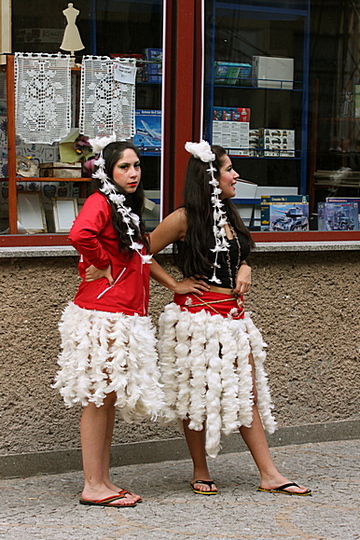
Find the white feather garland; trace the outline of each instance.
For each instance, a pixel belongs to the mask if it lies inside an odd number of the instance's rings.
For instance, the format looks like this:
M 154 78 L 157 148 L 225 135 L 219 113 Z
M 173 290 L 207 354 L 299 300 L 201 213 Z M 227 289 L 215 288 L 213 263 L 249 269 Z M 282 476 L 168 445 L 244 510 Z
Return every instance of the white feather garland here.
M 166 307 L 159 320 L 159 348 L 161 379 L 163 386 L 165 405 L 162 419 L 166 422 L 189 419 L 189 428 L 200 431 L 206 425 L 206 450 L 209 456 L 215 457 L 220 449 L 221 433 L 229 434 L 243 425 L 249 427 L 252 423 L 252 409 L 254 401 L 252 390 L 252 370 L 249 361 L 249 353 L 253 355 L 256 373 L 257 405 L 264 428 L 271 434 L 275 429 L 276 423 L 271 413 L 272 405 L 265 371 L 263 365 L 266 358 L 263 339 L 248 314 L 241 320 L 225 318 L 219 315 L 211 315 L 204 310 L 194 313 L 183 311 L 174 302 Z

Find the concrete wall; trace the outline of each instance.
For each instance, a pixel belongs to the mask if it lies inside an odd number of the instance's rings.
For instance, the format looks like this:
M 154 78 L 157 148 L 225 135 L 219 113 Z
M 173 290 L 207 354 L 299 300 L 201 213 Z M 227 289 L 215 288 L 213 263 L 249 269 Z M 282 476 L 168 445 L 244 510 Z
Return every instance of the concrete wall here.
M 247 299 L 247 307 L 268 344 L 267 368 L 279 427 L 298 427 L 331 422 L 359 420 L 359 383 L 360 329 L 359 316 L 360 294 L 360 251 L 254 253 L 250 262 L 253 267 L 253 288 Z M 62 309 L 73 296 L 78 284 L 76 256 L 61 257 L 48 257 L 0 259 L 1 320 L 0 393 L 1 432 L 0 457 L 29 453 L 69 451 L 79 448 L 78 426 L 80 409 L 66 409 L 58 393 L 51 389 L 59 346 L 57 326 Z M 179 438 L 179 432 L 174 428 L 162 428 L 157 424 L 127 425 L 118 420 L 115 428 L 114 444 Z M 171 293 L 156 283 L 152 283 L 151 312 L 155 323 L 162 308 L 171 298 Z M 160 256 L 158 260 L 170 267 L 172 259 L 168 256 Z

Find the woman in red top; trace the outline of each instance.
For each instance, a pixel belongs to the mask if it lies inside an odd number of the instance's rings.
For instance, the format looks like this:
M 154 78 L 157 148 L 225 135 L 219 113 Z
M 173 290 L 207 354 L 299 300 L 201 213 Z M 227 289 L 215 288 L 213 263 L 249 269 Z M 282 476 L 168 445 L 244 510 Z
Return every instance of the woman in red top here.
M 80 425 L 84 479 L 81 504 L 122 507 L 134 506 L 141 501 L 140 497 L 113 484 L 109 477 L 110 450 L 116 409 L 126 421 L 148 418 L 155 419 L 162 405 L 162 392 L 160 388 L 154 329 L 147 315 L 149 292 L 149 265 L 148 244 L 141 216 L 144 199 L 138 149 L 128 142 L 111 142 L 111 137 L 91 141 L 95 152 L 104 149 L 96 163 L 98 167 L 94 177 L 98 188 L 86 201 L 70 232 L 69 240 L 80 254 L 79 271 L 82 280 L 74 299 L 65 309 L 59 326 L 62 340 L 62 349 L 58 362 L 60 367 L 54 387 L 58 388 L 68 408 L 78 403 L 84 406 Z

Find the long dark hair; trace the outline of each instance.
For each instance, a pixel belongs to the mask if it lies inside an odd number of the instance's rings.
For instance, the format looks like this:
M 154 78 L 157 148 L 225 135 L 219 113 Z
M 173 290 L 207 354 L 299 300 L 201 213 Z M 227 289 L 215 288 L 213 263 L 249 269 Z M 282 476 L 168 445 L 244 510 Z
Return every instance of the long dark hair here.
M 213 209 L 211 201 L 212 187 L 209 183 L 210 178 L 208 170 L 209 164 L 191 156 L 186 170 L 184 192 L 184 204 L 187 220 L 187 229 L 180 256 L 178 250 L 178 245 L 174 244 L 174 255 L 176 263 L 186 277 L 208 275 L 213 266 L 208 257 L 208 237 L 213 227 Z M 229 222 L 235 230 L 245 235 L 252 249 L 255 245 L 250 234 L 230 199 L 222 199 Z M 216 156 L 213 165 L 216 170 L 215 177 L 219 178 L 226 152 L 224 148 L 215 145 L 210 148 Z
M 103 156 L 105 163 L 105 171 L 109 180 L 116 188 L 118 192 L 124 195 L 126 199 L 124 204 L 132 209 L 132 212 L 138 215 L 140 219 L 139 230 L 135 229 L 134 240 L 144 244 L 147 250 L 149 250 L 149 246 L 144 224 L 142 220 L 142 214 L 144 207 L 144 192 L 141 180 L 135 192 L 130 194 L 127 193 L 113 181 L 113 173 L 114 167 L 118 160 L 122 158 L 125 150 L 130 149 L 134 151 L 140 161 L 140 156 L 139 149 L 131 143 L 126 141 L 121 141 L 108 144 L 103 151 Z M 115 205 L 110 199 L 108 199 L 112 209 L 112 222 L 115 230 L 118 234 L 119 238 L 119 251 L 125 254 L 132 255 L 133 251 L 130 247 L 131 241 L 127 233 L 127 226 L 124 222 Z M 93 179 L 93 189 L 99 191 L 102 186 L 101 181 L 97 179 Z

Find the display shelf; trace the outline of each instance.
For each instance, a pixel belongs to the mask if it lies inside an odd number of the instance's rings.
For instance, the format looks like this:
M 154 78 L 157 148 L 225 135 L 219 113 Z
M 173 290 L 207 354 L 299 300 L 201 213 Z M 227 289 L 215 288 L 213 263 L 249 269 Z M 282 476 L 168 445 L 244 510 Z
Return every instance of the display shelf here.
M 236 156 L 235 151 L 229 152 L 231 159 L 252 160 L 273 163 L 279 160 L 299 162 L 299 167 L 296 171 L 296 181 L 299 193 L 305 195 L 308 191 L 307 181 L 309 88 L 310 1 L 306 0 L 302 3 L 303 9 L 294 9 L 285 1 L 277 6 L 264 6 L 263 2 L 255 1 L 250 4 L 220 1 L 214 0 L 212 10 L 208 15 L 208 51 L 206 67 L 205 92 L 205 100 L 206 104 L 204 134 L 206 139 L 213 142 L 213 109 L 224 107 L 235 108 L 249 108 L 251 112 L 250 129 L 283 129 L 295 131 L 295 156 Z M 254 74 L 239 79 L 237 84 L 226 84 L 216 82 L 214 66 L 216 61 L 251 64 L 252 56 L 261 56 L 294 58 L 294 78 L 283 83 L 291 83 L 293 88 L 276 87 L 260 87 L 255 84 Z M 274 27 L 279 31 L 282 27 L 288 34 L 288 43 L 285 37 L 281 41 L 281 53 L 276 54 L 269 44 L 275 42 Z M 266 79 L 267 84 L 275 83 L 283 79 Z M 286 186 L 286 173 L 278 182 Z M 228 145 L 219 143 L 229 151 Z M 246 149 L 242 144 L 241 150 Z M 222 117 L 215 120 L 222 121 Z

